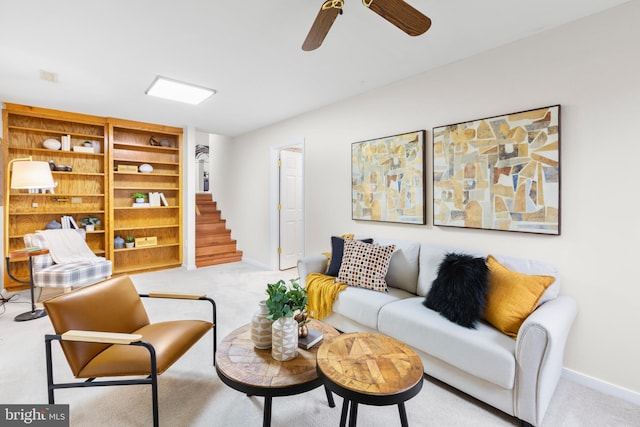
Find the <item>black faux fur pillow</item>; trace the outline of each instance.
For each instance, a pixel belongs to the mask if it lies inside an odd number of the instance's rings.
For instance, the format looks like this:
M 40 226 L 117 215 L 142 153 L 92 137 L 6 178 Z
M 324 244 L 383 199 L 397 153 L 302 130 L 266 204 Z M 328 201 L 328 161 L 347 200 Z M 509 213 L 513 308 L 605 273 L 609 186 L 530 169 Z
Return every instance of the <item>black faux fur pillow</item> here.
M 432 286 L 423 303 L 427 307 L 438 312 L 447 319 L 462 326 L 475 329 L 475 322 L 481 318 L 484 310 L 488 285 L 488 277 L 489 271 L 484 258 L 476 258 L 466 254 L 456 253 L 447 253 L 439 267 L 437 278 L 433 281 Z

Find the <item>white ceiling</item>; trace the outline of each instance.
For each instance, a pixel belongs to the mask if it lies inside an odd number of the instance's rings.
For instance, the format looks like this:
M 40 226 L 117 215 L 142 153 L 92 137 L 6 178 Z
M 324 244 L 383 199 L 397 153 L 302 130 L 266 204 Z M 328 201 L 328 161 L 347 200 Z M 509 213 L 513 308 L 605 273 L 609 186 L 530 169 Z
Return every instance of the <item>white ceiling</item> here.
M 192 126 L 201 131 L 234 136 L 464 58 L 627 2 L 622 0 L 408 0 L 411 4 L 433 20 L 432 28 L 422 36 L 411 38 L 363 6 L 360 0 L 345 0 L 344 14 L 339 16 L 321 47 L 313 52 L 302 52 L 301 46 L 323 0 L 55 0 L 0 0 L 0 101 L 177 126 Z M 145 96 L 145 91 L 157 74 L 216 89 L 218 93 L 198 107 Z M 58 83 L 53 83 L 39 79 L 41 70 L 58 74 Z

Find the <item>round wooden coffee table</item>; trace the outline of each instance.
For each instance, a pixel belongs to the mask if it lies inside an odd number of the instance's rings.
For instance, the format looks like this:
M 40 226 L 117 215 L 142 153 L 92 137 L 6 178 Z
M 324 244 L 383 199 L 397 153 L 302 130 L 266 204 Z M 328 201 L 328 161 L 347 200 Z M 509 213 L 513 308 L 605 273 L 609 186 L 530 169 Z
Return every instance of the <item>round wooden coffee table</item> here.
M 324 382 L 326 388 L 344 398 L 341 417 L 341 427 L 345 426 L 348 411 L 350 427 L 356 425 L 358 403 L 381 406 L 398 404 L 402 427 L 408 426 L 404 402 L 415 396 L 421 390 L 423 383 L 423 365 L 418 355 L 407 345 L 399 341 L 381 334 L 369 333 L 348 333 L 322 344 L 317 352 L 317 369 L 319 376 Z
M 316 368 L 316 354 L 320 345 L 315 346 L 308 350 L 298 348 L 298 356 L 293 360 L 281 362 L 272 358 L 270 349 L 263 350 L 255 348 L 251 340 L 250 323 L 233 331 L 223 339 L 218 348 L 216 355 L 216 370 L 220 379 L 229 386 L 250 396 L 265 396 L 265 402 L 263 416 L 263 423 L 265 427 L 270 426 L 271 420 L 272 398 L 279 396 L 287 396 L 302 393 L 316 388 L 324 384 L 318 376 Z M 309 324 L 309 328 L 323 331 L 323 342 L 329 342 L 339 335 L 338 331 L 328 325 L 313 319 Z M 330 408 L 335 406 L 331 393 L 325 389 Z

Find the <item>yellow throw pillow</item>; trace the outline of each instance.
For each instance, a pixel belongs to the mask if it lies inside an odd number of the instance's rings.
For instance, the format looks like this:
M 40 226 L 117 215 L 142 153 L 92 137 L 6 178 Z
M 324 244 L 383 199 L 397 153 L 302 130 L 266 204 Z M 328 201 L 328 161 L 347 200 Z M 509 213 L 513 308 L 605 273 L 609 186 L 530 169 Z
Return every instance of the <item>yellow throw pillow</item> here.
M 499 330 L 508 335 L 515 338 L 521 325 L 528 316 L 536 307 L 538 301 L 545 291 L 555 280 L 553 276 L 529 275 L 512 271 L 498 262 L 493 256 L 489 255 L 486 260 L 490 271 L 489 276 L 489 285 L 484 315 L 485 319 Z

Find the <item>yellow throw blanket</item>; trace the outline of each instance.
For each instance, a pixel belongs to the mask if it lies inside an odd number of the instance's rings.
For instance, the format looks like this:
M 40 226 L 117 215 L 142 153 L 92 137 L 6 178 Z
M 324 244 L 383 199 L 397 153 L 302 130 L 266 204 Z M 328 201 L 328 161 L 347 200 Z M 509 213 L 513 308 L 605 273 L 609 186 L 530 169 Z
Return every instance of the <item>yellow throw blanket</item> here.
M 345 289 L 347 285 L 336 282 L 334 277 L 316 273 L 312 273 L 307 276 L 306 280 L 307 298 L 308 296 L 307 309 L 313 319 L 321 320 L 331 314 L 333 302 L 337 299 L 339 292 Z

